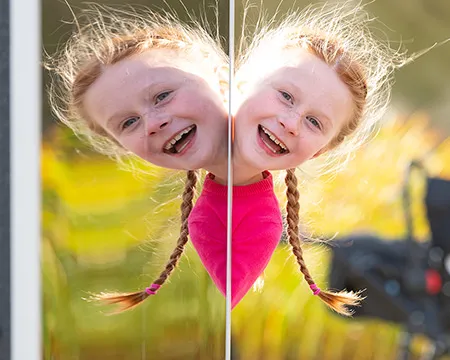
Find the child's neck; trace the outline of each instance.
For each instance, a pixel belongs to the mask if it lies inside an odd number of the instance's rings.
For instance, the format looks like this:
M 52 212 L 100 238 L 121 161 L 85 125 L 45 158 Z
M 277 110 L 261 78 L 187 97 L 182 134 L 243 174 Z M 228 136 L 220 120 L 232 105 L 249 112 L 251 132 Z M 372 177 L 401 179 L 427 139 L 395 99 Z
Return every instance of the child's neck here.
M 246 167 L 241 168 L 237 164 L 233 164 L 233 186 L 240 186 L 249 185 L 261 181 L 264 177 L 262 171 L 256 171 L 258 170 L 251 171 Z M 205 169 L 214 175 L 214 181 L 225 186 L 228 182 L 228 174 L 226 166 L 222 166 L 214 171 L 214 169 Z

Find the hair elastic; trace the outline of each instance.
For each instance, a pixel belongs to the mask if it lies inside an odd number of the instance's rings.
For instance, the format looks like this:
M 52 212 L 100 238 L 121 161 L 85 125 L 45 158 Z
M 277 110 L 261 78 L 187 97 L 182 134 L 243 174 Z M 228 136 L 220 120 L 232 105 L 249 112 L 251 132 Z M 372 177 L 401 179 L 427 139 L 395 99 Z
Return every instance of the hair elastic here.
M 310 289 L 312 290 L 314 295 L 318 295 L 321 291 L 321 289 L 317 287 L 317 285 L 313 283 L 313 284 L 310 285 Z
M 149 295 L 155 295 L 157 290 L 162 286 L 157 284 L 152 284 L 151 286 L 145 289 L 145 292 Z

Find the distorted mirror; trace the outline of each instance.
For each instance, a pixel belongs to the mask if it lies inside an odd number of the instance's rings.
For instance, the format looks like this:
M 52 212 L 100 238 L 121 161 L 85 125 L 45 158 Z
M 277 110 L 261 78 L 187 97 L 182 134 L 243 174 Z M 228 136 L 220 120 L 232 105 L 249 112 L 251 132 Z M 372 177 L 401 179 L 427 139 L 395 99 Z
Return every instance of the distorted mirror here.
M 43 0 L 42 5 L 44 81 L 45 88 L 42 135 L 42 208 L 43 350 L 45 359 L 223 359 L 225 351 L 225 298 L 212 279 L 210 259 L 214 256 L 214 266 L 226 267 L 226 223 L 215 226 L 213 235 L 221 242 L 213 255 L 203 241 L 211 230 L 204 228 L 206 219 L 217 207 L 202 195 L 208 190 L 208 179 L 216 179 L 213 185 L 224 186 L 227 177 L 228 79 L 228 1 L 205 1 L 200 5 L 195 1 L 164 1 L 109 4 L 105 1 L 88 4 L 78 1 Z M 218 212 L 222 221 L 226 208 L 226 198 Z
M 450 168 L 448 164 L 450 123 L 445 114 L 448 109 L 450 45 L 444 41 L 450 37 L 450 6 L 442 2 L 408 1 L 387 2 L 331 1 L 327 4 L 305 1 L 268 1 L 236 3 L 236 34 L 243 34 L 237 41 L 235 82 L 233 164 L 234 173 L 233 226 L 232 350 L 234 360 L 265 359 L 428 359 L 447 358 L 450 349 L 448 315 L 450 300 L 448 228 L 444 223 L 450 210 L 448 187 Z

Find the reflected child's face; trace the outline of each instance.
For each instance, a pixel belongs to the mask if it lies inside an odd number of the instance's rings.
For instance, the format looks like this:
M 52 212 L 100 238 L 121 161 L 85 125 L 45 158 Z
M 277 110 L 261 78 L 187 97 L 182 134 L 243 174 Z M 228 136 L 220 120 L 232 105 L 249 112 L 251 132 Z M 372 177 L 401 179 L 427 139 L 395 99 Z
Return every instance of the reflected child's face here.
M 124 148 L 149 162 L 159 166 L 175 169 L 191 170 L 213 166 L 214 161 L 226 155 L 227 112 L 220 94 L 219 82 L 213 70 L 209 71 L 200 60 L 195 61 L 172 50 L 164 49 L 154 49 L 125 59 L 113 65 L 106 67 L 101 75 L 89 88 L 83 100 L 83 110 L 89 119 L 104 130 Z
M 248 82 L 244 88 L 243 100 L 235 115 L 235 132 L 234 153 L 238 162 L 255 171 L 270 170 L 279 170 L 293 168 L 326 151 L 328 145 L 339 133 L 345 124 L 351 118 L 353 110 L 352 95 L 333 69 L 314 55 L 301 48 L 281 50 L 278 66 L 271 68 L 262 78 Z

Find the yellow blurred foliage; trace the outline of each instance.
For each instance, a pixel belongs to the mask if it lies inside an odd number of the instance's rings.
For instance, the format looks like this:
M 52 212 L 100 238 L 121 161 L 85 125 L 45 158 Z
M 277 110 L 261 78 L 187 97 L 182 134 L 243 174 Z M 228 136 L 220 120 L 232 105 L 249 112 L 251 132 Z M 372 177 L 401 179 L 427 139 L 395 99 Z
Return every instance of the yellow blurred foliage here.
M 323 235 L 329 237 L 337 233 L 342 235 L 357 231 L 369 231 L 380 235 L 392 237 L 402 236 L 405 231 L 401 191 L 407 167 L 412 160 L 424 158 L 425 167 L 431 176 L 450 178 L 450 142 L 440 143 L 441 139 L 438 133 L 428 127 L 429 120 L 425 113 L 418 113 L 407 119 L 395 119 L 387 123 L 379 132 L 375 139 L 356 152 L 355 156 L 347 166 L 336 174 L 310 179 L 304 179 L 301 186 L 300 199 L 302 223 L 306 228 L 319 236 Z M 416 234 L 420 239 L 426 237 L 428 230 L 423 206 L 421 201 L 424 196 L 424 179 L 413 172 L 411 183 L 413 202 L 412 208 Z M 277 192 L 281 205 L 285 206 L 284 184 L 277 183 Z M 281 173 L 277 178 L 285 175 Z M 437 145 L 441 145 L 435 150 Z
M 132 248 L 153 254 L 150 272 L 158 272 L 173 248 L 179 229 L 179 208 L 184 174 L 149 166 L 143 176 L 120 170 L 112 161 L 98 156 L 66 158 L 62 143 L 47 142 L 42 145 L 43 227 L 43 273 L 48 281 L 44 282 L 44 292 L 67 299 L 74 296 L 73 304 L 78 304 L 77 295 L 63 292 L 63 284 L 72 284 L 64 273 L 71 265 L 66 259 L 68 253 L 76 259 L 78 266 L 85 264 L 95 268 L 101 264 L 111 268 L 123 261 Z M 324 238 L 362 231 L 373 232 L 384 237 L 402 237 L 405 232 L 401 192 L 405 171 L 411 160 L 425 157 L 425 165 L 431 175 L 450 178 L 450 141 L 433 150 L 441 140 L 439 133 L 429 128 L 427 114 L 419 113 L 407 119 L 393 119 L 382 128 L 375 139 L 358 151 L 346 168 L 333 176 L 301 179 L 301 221 L 305 232 Z M 394 359 L 399 333 L 398 327 L 377 321 L 349 321 L 330 314 L 318 299 L 312 296 L 304 282 L 289 248 L 282 245 L 275 253 L 265 273 L 265 285 L 261 292 L 250 292 L 232 313 L 233 338 L 242 360 L 320 359 L 329 360 Z M 210 291 L 211 280 L 205 274 L 190 270 L 200 267 L 197 257 L 193 254 L 183 259 L 181 268 L 188 266 L 190 271 L 178 271 L 172 280 L 178 284 L 178 288 L 168 286 L 167 291 L 179 291 L 180 279 L 196 285 L 205 297 Z M 414 173 L 411 183 L 415 232 L 418 238 L 425 240 L 429 232 L 422 201 L 424 194 L 424 180 Z M 329 256 L 323 247 L 307 246 L 305 258 L 316 281 L 321 285 L 326 279 Z M 170 304 L 177 312 L 189 314 L 192 310 L 188 303 L 177 301 Z M 285 206 L 284 183 L 280 181 L 275 184 L 281 207 Z M 63 306 L 59 312 L 49 311 L 46 318 L 55 320 L 68 310 Z M 200 301 L 199 315 L 207 305 L 213 309 L 215 305 L 203 297 Z M 77 317 L 83 306 L 71 306 L 70 316 Z M 154 314 L 153 321 L 160 323 L 166 321 L 164 314 Z M 128 336 L 125 332 L 118 330 L 115 339 Z M 201 321 L 210 325 L 212 317 L 204 316 Z M 419 349 L 427 343 L 418 341 L 414 346 Z M 274 177 L 282 180 L 283 171 Z M 154 304 L 165 299 L 155 297 Z M 54 295 L 58 289 L 64 295 Z M 215 299 L 222 298 L 214 291 Z
M 305 233 L 320 238 L 328 239 L 334 236 L 358 232 L 370 232 L 386 238 L 401 238 L 406 233 L 402 204 L 402 187 L 406 170 L 412 160 L 423 158 L 425 166 L 431 177 L 450 178 L 450 141 L 443 141 L 438 132 L 429 128 L 427 114 L 419 113 L 407 119 L 398 118 L 391 121 L 382 128 L 376 138 L 357 152 L 351 162 L 339 173 L 322 177 L 303 179 L 300 192 L 301 222 Z M 278 248 L 265 272 L 265 286 L 261 292 L 249 292 L 232 313 L 232 326 L 241 360 L 281 359 L 324 360 L 395 360 L 400 331 L 400 327 L 377 320 L 350 320 L 331 314 L 317 298 L 311 295 L 289 246 L 284 244 Z M 411 178 L 412 208 L 415 235 L 420 240 L 426 239 L 429 231 L 423 202 L 424 192 L 424 178 L 414 172 Z M 316 282 L 325 288 L 329 259 L 329 255 L 324 246 L 304 245 L 306 262 Z M 285 186 L 283 182 L 284 172 L 275 173 L 276 190 L 281 206 L 285 206 Z M 413 343 L 414 353 L 419 354 L 429 346 L 425 338 L 419 336 Z

